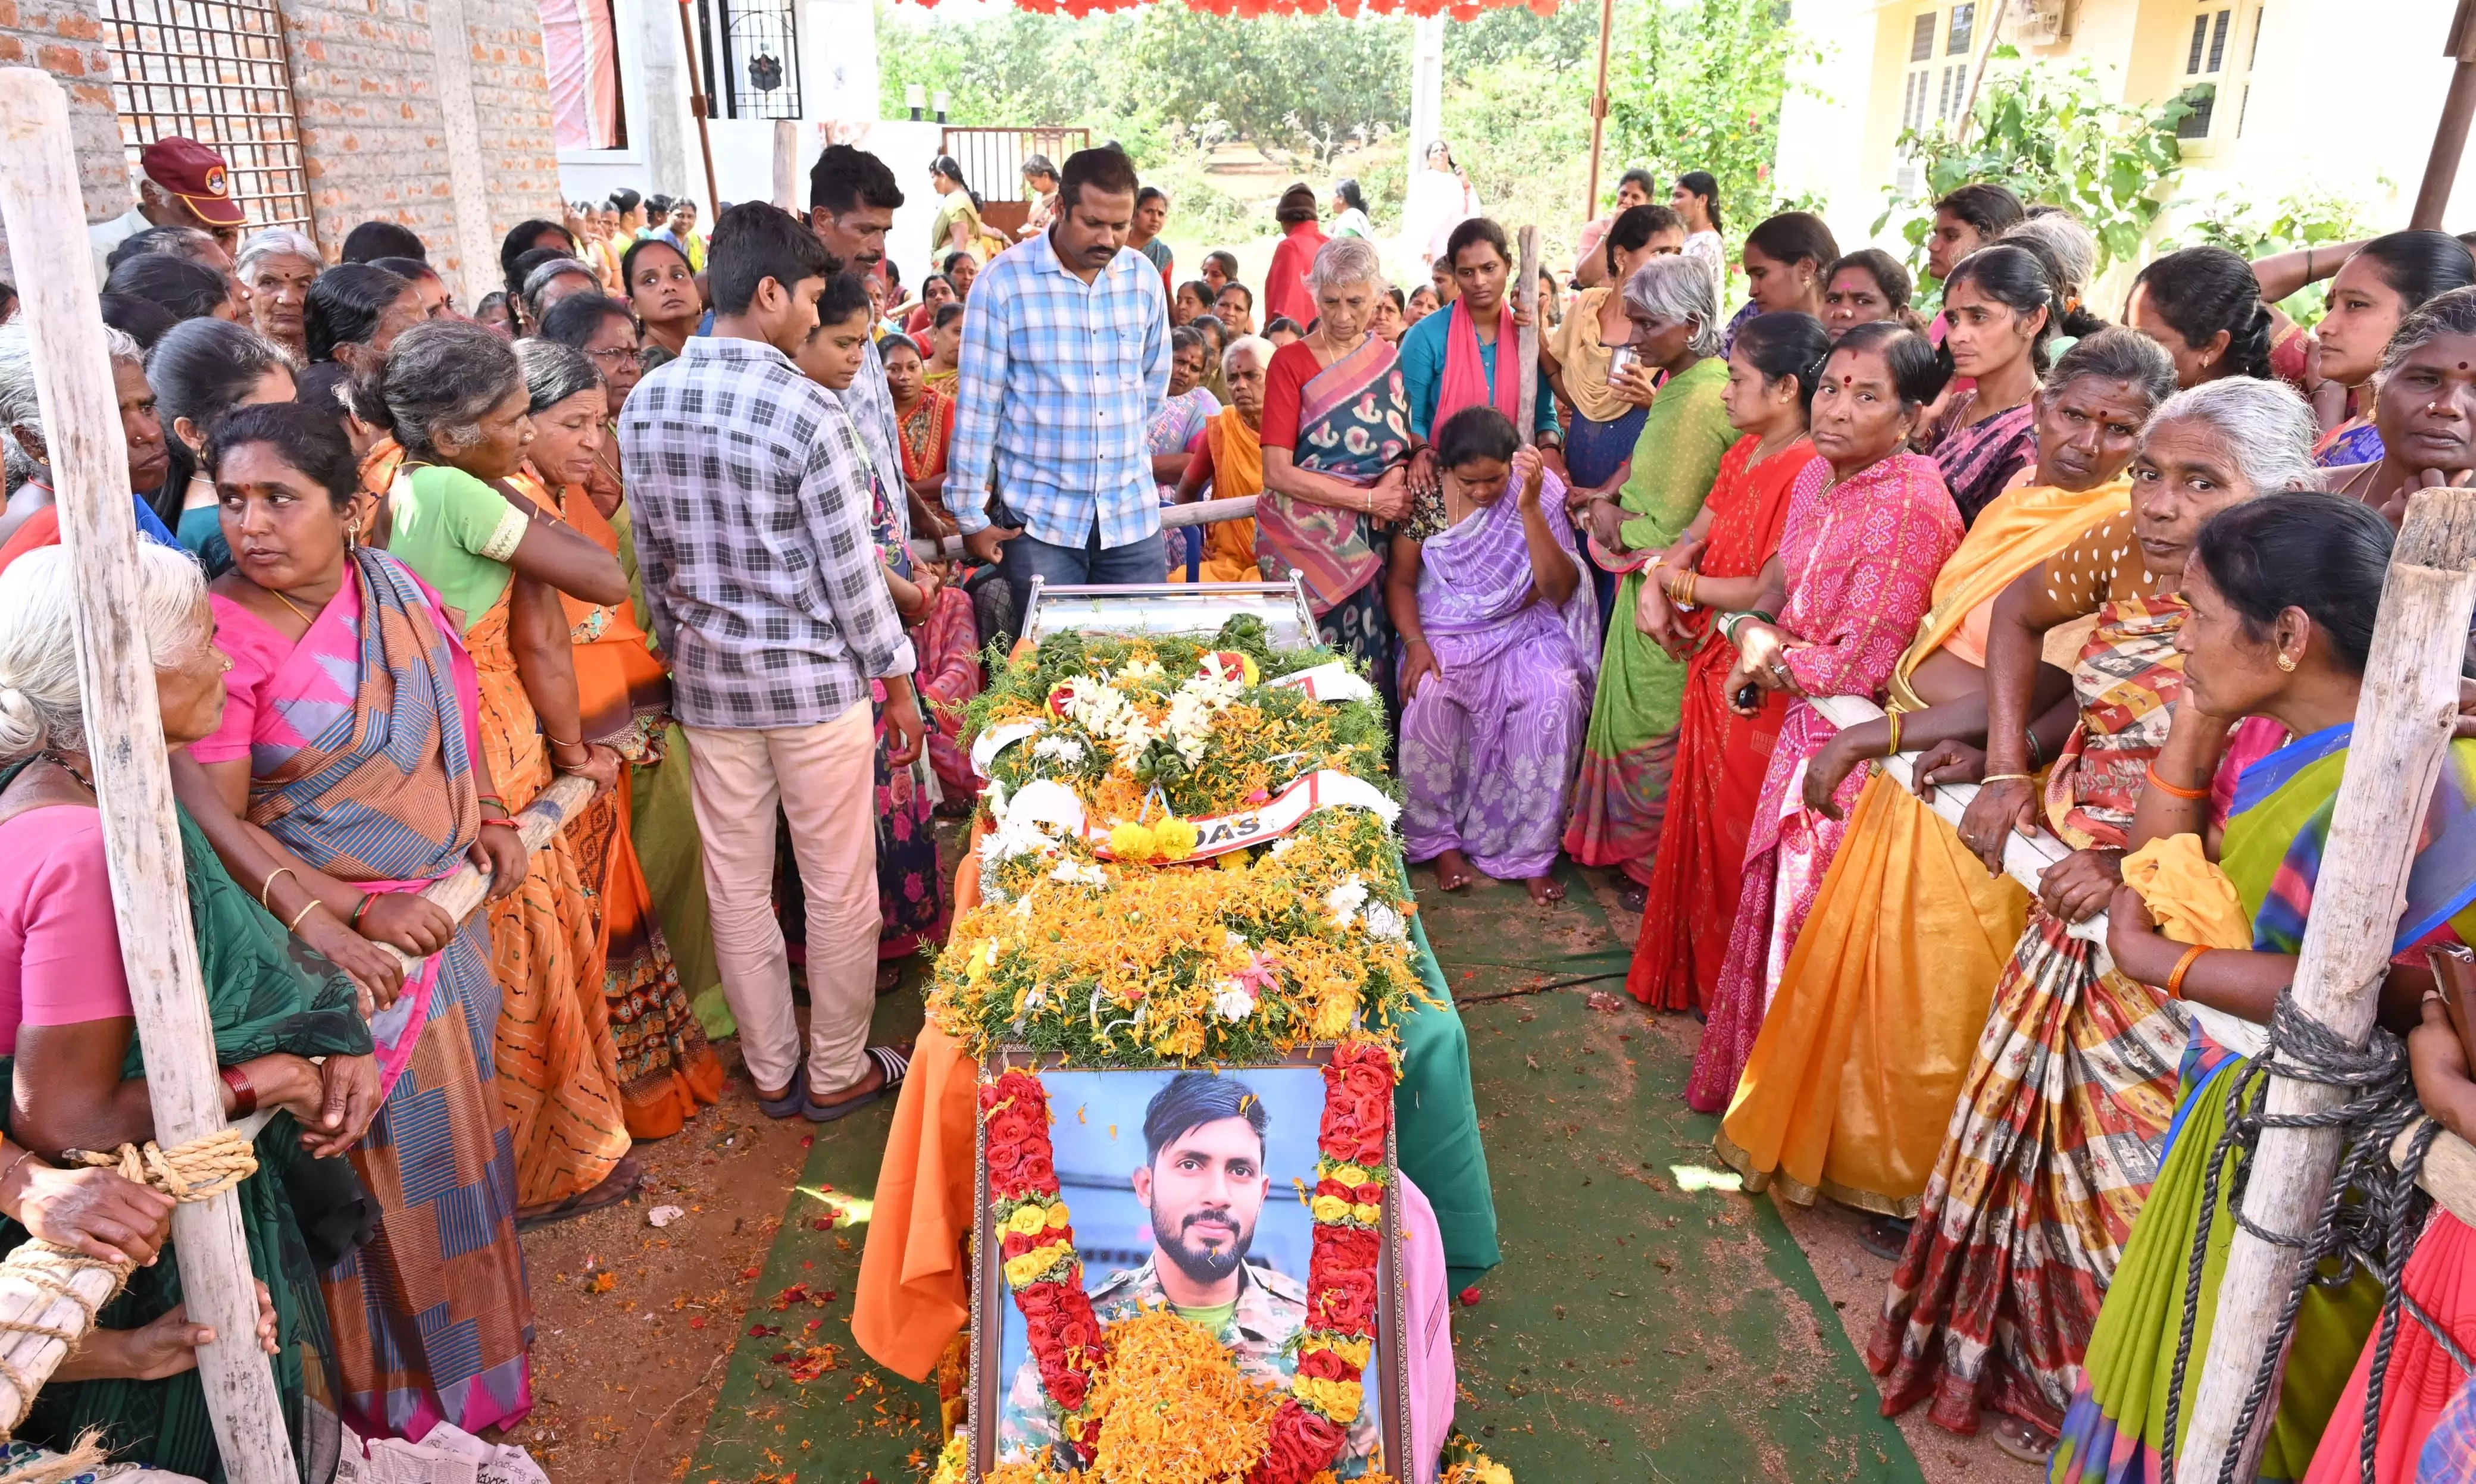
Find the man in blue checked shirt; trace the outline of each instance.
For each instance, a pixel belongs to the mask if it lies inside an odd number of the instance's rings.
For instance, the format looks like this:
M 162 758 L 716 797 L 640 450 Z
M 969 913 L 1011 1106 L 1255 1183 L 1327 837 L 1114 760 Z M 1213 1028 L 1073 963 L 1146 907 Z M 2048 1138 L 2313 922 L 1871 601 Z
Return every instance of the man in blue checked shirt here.
M 1127 246 L 1139 184 L 1130 160 L 1117 150 L 1090 149 L 1069 157 L 1060 175 L 1058 219 L 1047 232 L 1000 255 L 981 272 L 966 303 L 957 404 L 944 498 L 974 556 L 1000 562 L 1021 614 L 1035 574 L 1052 584 L 1161 582 L 1167 575 L 1146 434 L 1150 416 L 1165 396 L 1171 362 L 1167 303 L 1159 274 L 1142 253 Z

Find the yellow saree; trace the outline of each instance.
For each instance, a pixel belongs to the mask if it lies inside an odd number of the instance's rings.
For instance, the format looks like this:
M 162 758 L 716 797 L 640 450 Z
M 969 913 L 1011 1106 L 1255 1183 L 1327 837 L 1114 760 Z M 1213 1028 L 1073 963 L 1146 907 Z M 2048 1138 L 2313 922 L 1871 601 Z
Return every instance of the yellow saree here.
M 1991 877 L 1947 823 L 1877 768 L 1861 792 L 1845 839 L 1791 955 L 1716 1143 L 1753 1192 L 1775 1183 L 1791 1200 L 1810 1204 L 1817 1195 L 1882 1215 L 1912 1216 L 1935 1164 L 1996 983 L 2025 927 L 2030 895 L 2007 877 Z M 1918 665 L 1939 649 L 1952 648 L 1982 663 L 1986 614 L 2002 589 L 2091 527 L 2128 508 L 2129 482 L 2120 480 L 2080 494 L 2049 486 L 2015 487 L 1991 502 L 1936 580 L 1932 608 L 1890 681 L 1894 711 L 1923 708 L 1908 682 Z

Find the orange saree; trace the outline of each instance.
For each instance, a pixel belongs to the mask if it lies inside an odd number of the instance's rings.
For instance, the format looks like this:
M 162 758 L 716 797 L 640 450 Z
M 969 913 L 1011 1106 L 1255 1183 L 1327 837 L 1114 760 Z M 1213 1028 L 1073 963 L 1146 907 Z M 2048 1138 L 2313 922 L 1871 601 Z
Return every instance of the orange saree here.
M 691 1007 L 656 913 L 633 838 L 631 790 L 624 785 L 591 804 L 565 831 L 582 881 L 589 883 L 598 979 L 615 1049 L 618 1087 L 627 1131 L 634 1139 L 657 1139 L 678 1132 L 700 1108 L 720 1099 L 724 1071 Z M 663 761 L 670 681 L 629 606 L 594 605 L 561 595 L 569 618 L 583 739 L 614 748 L 631 769 L 656 767 Z M 530 478 L 518 477 L 518 487 L 614 556 L 619 550 L 618 534 L 584 490 L 573 486 L 553 500 Z

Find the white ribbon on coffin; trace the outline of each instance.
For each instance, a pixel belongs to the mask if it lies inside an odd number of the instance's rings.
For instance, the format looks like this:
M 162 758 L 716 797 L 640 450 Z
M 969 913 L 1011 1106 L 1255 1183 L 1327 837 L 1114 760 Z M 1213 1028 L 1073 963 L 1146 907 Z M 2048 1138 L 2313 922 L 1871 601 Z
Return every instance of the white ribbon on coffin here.
M 1389 827 L 1399 815 L 1399 805 L 1376 787 L 1352 775 L 1334 770 L 1321 770 L 1295 780 L 1257 808 L 1224 815 L 1190 819 L 1199 833 L 1196 847 L 1187 859 L 1204 859 L 1271 841 L 1292 831 L 1312 813 L 1334 807 L 1360 807 L 1375 813 Z M 1051 779 L 1039 779 L 1015 790 L 1003 806 L 1005 821 L 1043 824 L 1080 838 L 1103 858 L 1115 858 L 1109 849 L 1109 828 L 1089 821 L 1081 800 L 1069 787 Z
M 1328 704 L 1375 699 L 1377 693 L 1372 685 L 1342 661 L 1333 661 L 1266 682 L 1268 687 L 1300 689 L 1313 701 Z M 1008 747 L 1041 733 L 1046 724 L 1038 719 L 1013 722 L 986 730 L 974 742 L 970 755 L 976 776 L 989 779 L 995 757 Z

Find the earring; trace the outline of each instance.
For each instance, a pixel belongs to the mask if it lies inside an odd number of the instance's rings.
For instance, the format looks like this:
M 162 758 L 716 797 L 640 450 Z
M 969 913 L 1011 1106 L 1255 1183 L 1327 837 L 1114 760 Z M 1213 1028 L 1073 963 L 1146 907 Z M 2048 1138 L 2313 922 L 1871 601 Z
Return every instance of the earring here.
M 2293 672 L 2297 666 L 2297 661 L 2288 654 L 2281 652 L 2276 655 L 2276 663 L 2281 672 Z

